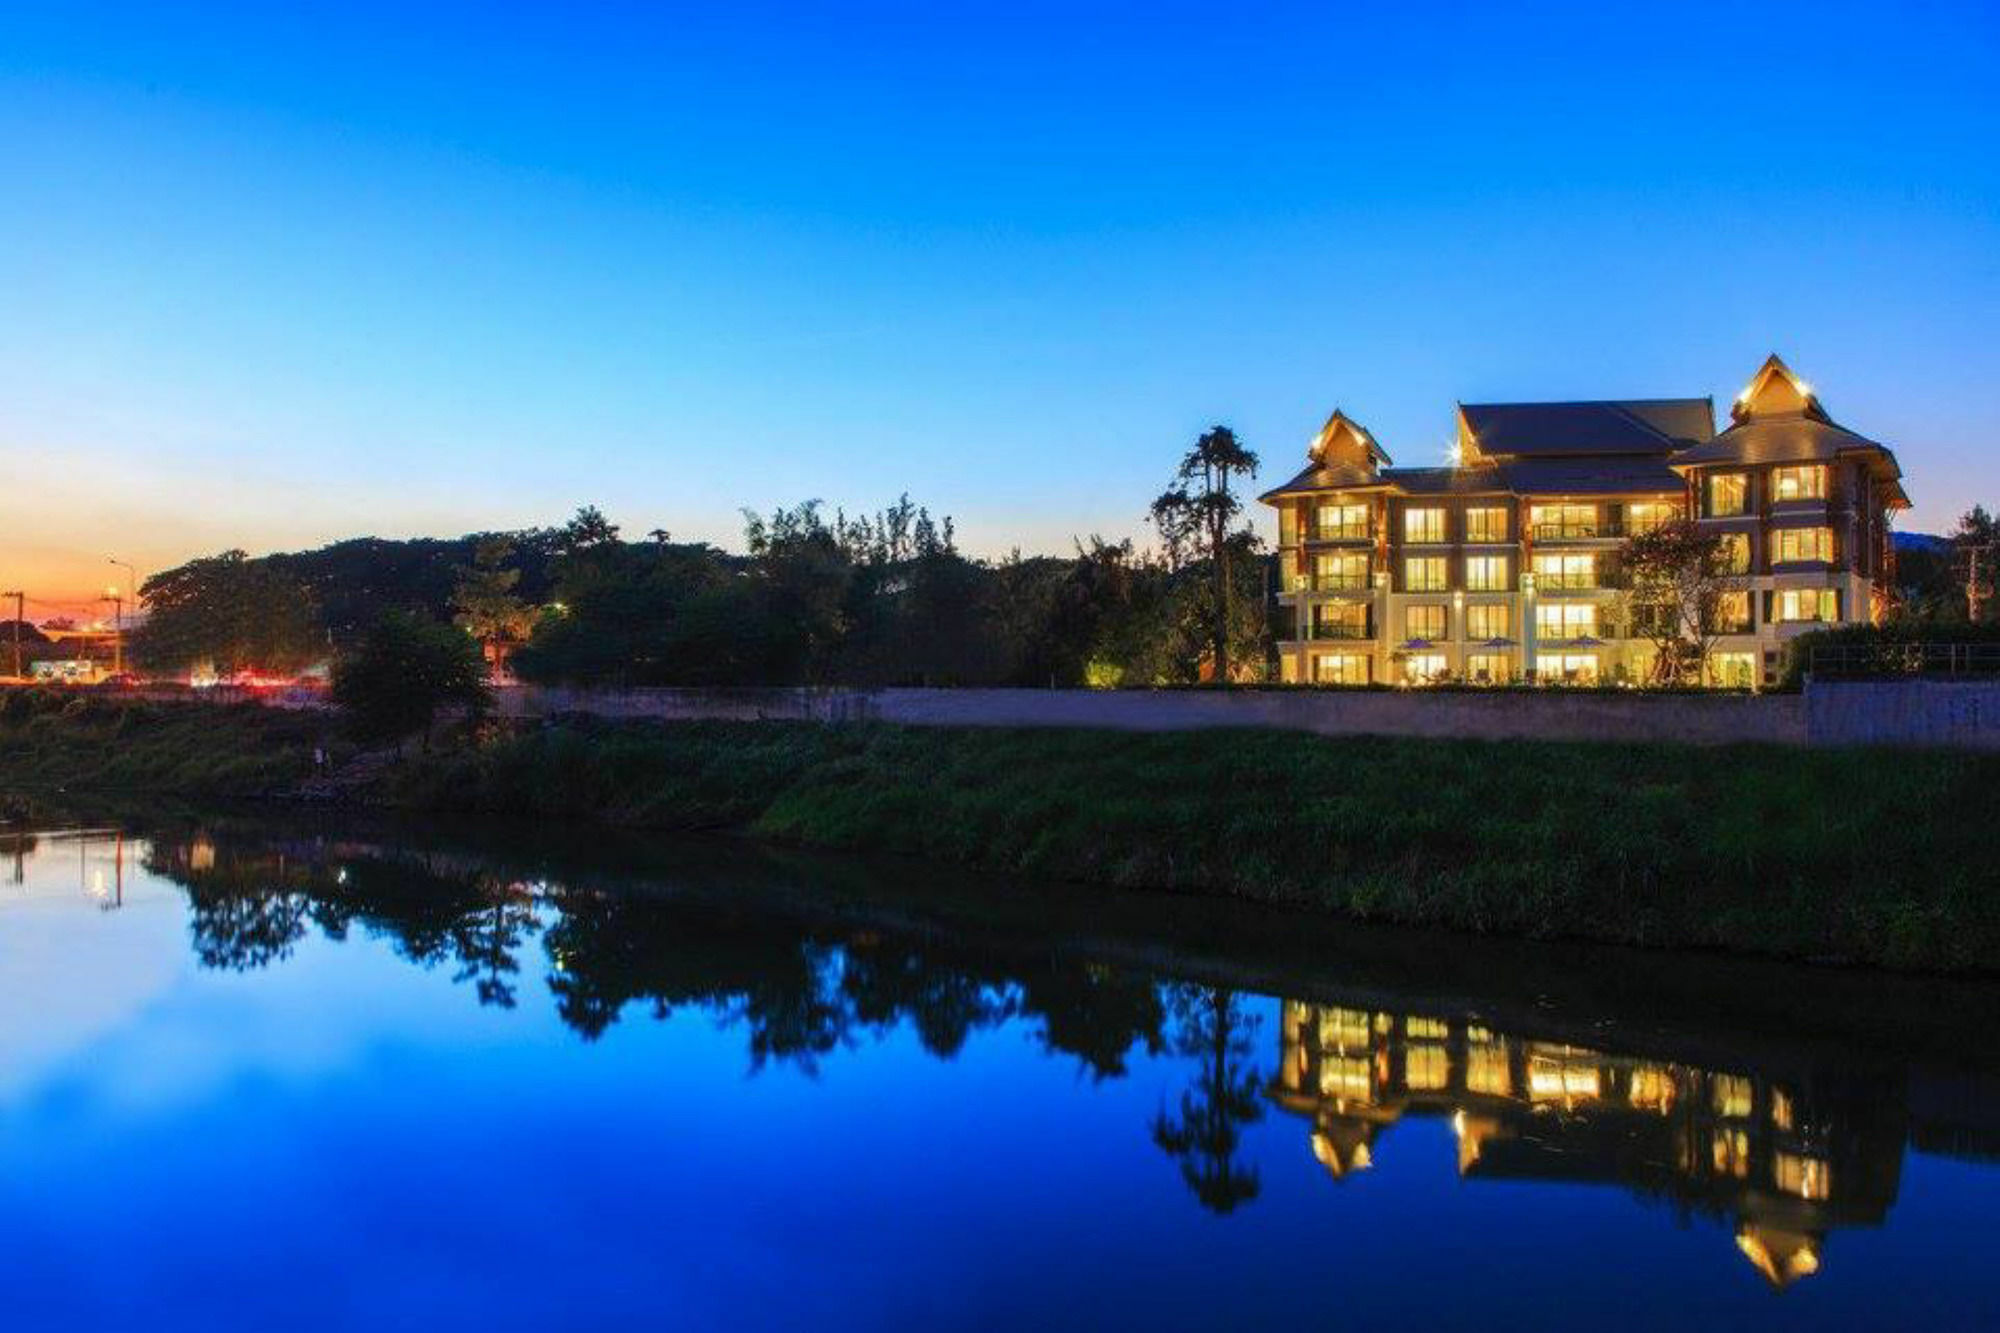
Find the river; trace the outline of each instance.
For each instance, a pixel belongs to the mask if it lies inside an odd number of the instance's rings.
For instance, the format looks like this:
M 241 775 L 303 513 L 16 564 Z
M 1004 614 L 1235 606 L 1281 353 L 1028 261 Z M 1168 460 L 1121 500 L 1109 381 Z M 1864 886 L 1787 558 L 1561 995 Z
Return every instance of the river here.
M 1688 958 L 1367 929 L 1195 901 L 1137 898 L 704 839 L 177 814 L 0 836 L 0 1261 L 16 1326 L 82 1329 L 845 1327 L 1976 1328 L 2000 1324 L 1994 1257 L 2000 1187 L 2000 983 L 1906 979 L 1736 959 Z

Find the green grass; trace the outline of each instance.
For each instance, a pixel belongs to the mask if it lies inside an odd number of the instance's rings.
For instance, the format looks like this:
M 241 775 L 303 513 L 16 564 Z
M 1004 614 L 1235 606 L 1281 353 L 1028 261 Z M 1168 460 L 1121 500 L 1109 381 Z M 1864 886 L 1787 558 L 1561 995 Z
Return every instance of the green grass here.
M 1946 753 L 1324 738 L 1259 730 L 1140 734 L 1114 732 L 692 723 L 556 726 L 414 761 L 391 780 L 398 804 L 675 828 L 731 828 L 814 846 L 903 853 L 1058 879 L 1218 894 L 1396 921 L 1511 935 L 1579 937 L 1647 945 L 1715 947 L 1915 968 L 1991 970 L 2000 956 L 2000 907 L 1991 830 L 2000 824 L 2000 757 Z
M 15 689 L 0 691 L 0 793 L 25 794 L 77 791 L 111 795 L 141 793 L 196 797 L 259 795 L 289 784 L 310 773 L 312 748 L 327 735 L 329 723 L 323 718 L 259 706 L 143 702 L 74 692 Z

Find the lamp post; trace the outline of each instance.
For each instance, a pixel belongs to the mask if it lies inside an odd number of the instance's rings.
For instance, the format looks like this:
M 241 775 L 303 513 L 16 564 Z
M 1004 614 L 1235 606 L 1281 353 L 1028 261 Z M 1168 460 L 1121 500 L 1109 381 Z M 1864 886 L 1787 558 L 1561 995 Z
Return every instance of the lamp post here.
M 122 623 L 123 599 L 115 586 L 107 588 L 106 596 L 101 600 L 109 601 L 113 606 L 114 612 L 112 645 L 114 653 L 113 675 L 123 675 L 122 648 Z

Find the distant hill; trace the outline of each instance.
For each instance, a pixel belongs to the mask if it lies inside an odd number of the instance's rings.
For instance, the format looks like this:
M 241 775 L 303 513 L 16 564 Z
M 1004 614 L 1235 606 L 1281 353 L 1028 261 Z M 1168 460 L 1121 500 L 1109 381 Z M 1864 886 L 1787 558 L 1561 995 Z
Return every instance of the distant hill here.
M 1931 534 L 1897 531 L 1893 535 L 1895 549 L 1899 551 L 1922 551 L 1935 554 L 1942 554 L 1950 548 L 1949 538 Z

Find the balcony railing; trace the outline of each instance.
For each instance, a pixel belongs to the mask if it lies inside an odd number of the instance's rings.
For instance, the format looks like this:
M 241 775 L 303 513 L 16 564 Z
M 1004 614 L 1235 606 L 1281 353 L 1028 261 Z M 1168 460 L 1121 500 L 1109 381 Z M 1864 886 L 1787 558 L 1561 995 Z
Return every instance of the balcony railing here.
M 1294 575 L 1292 591 L 1366 591 L 1373 585 L 1368 575 L 1322 574 L 1301 574 Z
M 1535 523 L 1530 525 L 1533 540 L 1540 541 L 1585 540 L 1619 538 L 1625 536 L 1625 526 L 1622 522 L 1605 521 L 1574 523 Z
M 1536 588 L 1543 592 L 1597 591 L 1606 586 L 1596 574 L 1575 574 L 1535 572 Z
M 1333 524 L 1308 526 L 1305 538 L 1310 541 L 1359 541 L 1372 540 L 1372 534 L 1367 524 Z
M 1362 640 L 1374 637 L 1371 629 L 1366 626 L 1335 624 L 1315 624 L 1309 628 L 1306 637 L 1312 640 Z

